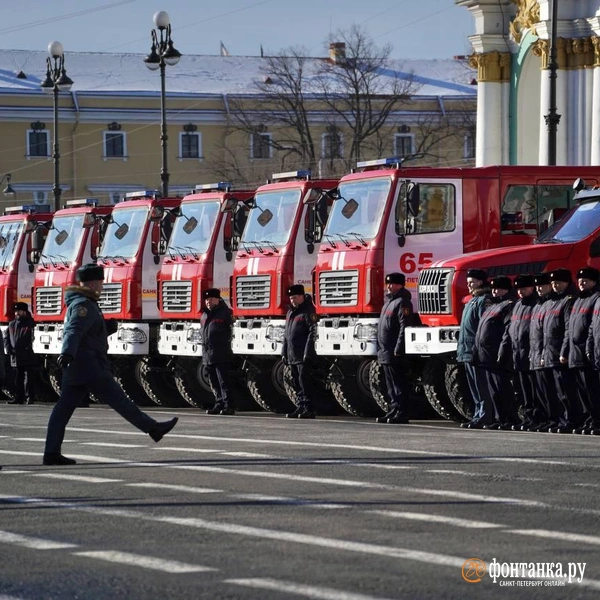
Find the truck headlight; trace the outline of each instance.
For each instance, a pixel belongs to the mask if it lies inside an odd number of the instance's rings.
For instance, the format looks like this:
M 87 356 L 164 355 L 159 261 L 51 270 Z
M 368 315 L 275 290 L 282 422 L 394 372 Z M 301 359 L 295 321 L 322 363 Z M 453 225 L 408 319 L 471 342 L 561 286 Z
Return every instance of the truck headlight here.
M 284 326 L 278 325 L 268 325 L 265 334 L 267 340 L 273 342 L 278 342 L 283 343 L 284 339 L 284 334 L 285 330 Z
M 146 343 L 147 339 L 147 335 L 141 329 L 137 328 L 130 329 L 120 328 L 117 335 L 117 339 L 119 342 L 130 343 Z
M 377 339 L 377 326 L 373 324 L 359 324 L 355 327 L 354 334 L 355 339 L 364 341 L 369 340 L 373 341 Z
M 186 338 L 188 343 L 197 344 L 202 344 L 202 332 L 201 328 L 197 327 L 193 327 L 188 329 Z
M 458 340 L 458 333 L 459 335 L 458 329 L 440 329 L 440 342 L 447 343 L 456 343 Z

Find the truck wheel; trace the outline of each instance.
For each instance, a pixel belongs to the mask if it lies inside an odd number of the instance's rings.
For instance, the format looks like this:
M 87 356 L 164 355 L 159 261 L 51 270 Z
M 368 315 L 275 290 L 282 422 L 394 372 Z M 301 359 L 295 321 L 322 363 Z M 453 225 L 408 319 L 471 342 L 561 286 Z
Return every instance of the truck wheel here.
M 369 372 L 369 385 L 371 393 L 377 403 L 383 412 L 386 413 L 389 411 L 389 398 L 388 398 L 383 370 L 380 364 L 375 360 L 373 360 L 370 365 Z
M 60 394 L 60 388 L 57 393 L 50 379 L 49 374 L 45 369 L 40 369 L 38 372 L 36 392 L 35 390 L 36 401 L 39 400 L 43 402 L 56 402 Z
M 207 390 L 205 386 L 201 384 L 197 377 L 197 370 L 201 370 L 201 362 L 196 366 L 191 360 L 180 360 L 174 371 L 173 376 L 175 385 L 179 393 L 186 402 L 190 405 L 197 408 L 204 409 L 211 408 L 214 404 L 214 396 L 210 388 Z
M 284 367 L 282 361 L 279 360 L 274 363 L 265 363 L 263 368 L 259 369 L 253 365 L 249 366 L 246 374 L 248 390 L 256 403 L 265 410 L 276 413 L 285 413 L 294 411 L 294 404 L 289 398 L 286 393 L 284 381 Z
M 449 398 L 452 404 L 456 409 L 465 419 L 470 421 L 473 417 L 474 413 L 474 403 L 471 396 L 464 367 L 461 363 L 448 363 L 446 366 L 446 390 Z
M 112 361 L 110 366 L 115 380 L 119 386 L 128 398 L 137 405 L 142 406 L 148 406 L 153 404 L 139 383 L 136 375 L 138 368 L 138 361 L 118 359 Z M 97 401 L 93 395 L 89 395 L 92 401 Z
M 354 361 L 340 361 L 335 363 L 329 373 L 329 383 L 334 396 L 339 405 L 348 413 L 355 416 L 374 417 L 381 415 L 381 410 L 370 392 L 369 381 L 369 372 L 372 359 L 368 359 L 360 362 Z
M 446 362 L 436 357 L 430 357 L 425 363 L 422 376 L 423 388 L 428 401 L 436 412 L 445 419 L 459 422 L 463 422 L 466 420 L 452 404 L 446 390 Z
M 188 404 L 180 395 L 175 385 L 171 371 L 165 364 L 164 360 L 153 357 L 146 356 L 139 361 L 139 373 L 143 389 L 152 401 L 159 405 L 171 407 L 183 407 Z
M 313 367 L 311 374 L 315 395 L 314 401 L 316 412 L 321 415 L 337 415 L 341 413 L 340 406 L 335 399 L 331 391 L 327 382 L 327 372 L 322 371 L 317 367 Z M 297 407 L 298 403 L 296 390 L 293 383 L 291 366 L 287 365 L 283 367 L 283 382 L 288 397 Z

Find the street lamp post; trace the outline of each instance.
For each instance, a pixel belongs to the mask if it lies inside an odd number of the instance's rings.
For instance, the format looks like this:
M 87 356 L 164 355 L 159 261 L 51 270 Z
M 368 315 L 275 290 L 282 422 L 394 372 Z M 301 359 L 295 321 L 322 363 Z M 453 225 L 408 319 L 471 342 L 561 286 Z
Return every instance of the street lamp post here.
M 551 27 L 549 51 L 549 74 L 550 82 L 549 113 L 544 117 L 548 131 L 548 165 L 552 166 L 556 165 L 557 157 L 557 132 L 561 117 L 557 112 L 557 72 L 558 68 L 556 42 L 557 14 L 558 0 L 552 0 L 551 17 Z
M 169 174 L 167 164 L 167 139 L 166 108 L 165 73 L 166 65 L 172 66 L 177 64 L 181 57 L 181 53 L 175 49 L 172 41 L 170 20 L 168 14 L 164 11 L 155 12 L 153 19 L 156 29 L 151 30 L 152 45 L 150 54 L 145 57 L 144 61 L 147 67 L 152 70 L 160 69 L 161 89 L 161 133 L 160 138 L 162 151 L 161 184 L 163 197 L 168 197 Z
M 0 187 L 6 179 L 7 184 L 6 187 L 3 191 L 4 196 L 11 199 L 15 197 L 16 193 L 14 189 L 11 184 L 11 175 L 12 174 L 8 173 L 0 178 Z
M 59 178 L 59 166 L 60 160 L 58 126 L 58 95 L 60 91 L 69 92 L 74 82 L 67 76 L 64 64 L 64 52 L 62 44 L 56 40 L 48 45 L 48 51 L 49 55 L 46 60 L 47 68 L 46 78 L 41 84 L 41 88 L 47 94 L 53 93 L 53 118 L 54 122 L 53 143 L 54 182 L 53 184 L 54 206 L 55 211 L 60 209 L 60 200 L 62 191 L 60 187 Z

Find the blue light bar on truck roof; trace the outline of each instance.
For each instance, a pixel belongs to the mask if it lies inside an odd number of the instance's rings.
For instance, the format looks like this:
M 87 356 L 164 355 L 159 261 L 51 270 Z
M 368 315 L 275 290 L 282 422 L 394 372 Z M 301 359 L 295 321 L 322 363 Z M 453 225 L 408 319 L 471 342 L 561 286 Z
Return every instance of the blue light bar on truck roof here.
M 162 196 L 161 192 L 157 190 L 140 190 L 142 191 L 131 192 L 124 194 L 124 200 L 129 200 L 139 198 L 151 198 L 155 199 L 163 197 Z
M 398 165 L 402 163 L 402 158 L 396 157 L 390 157 L 388 158 L 371 160 L 367 161 L 363 161 L 357 162 L 357 168 L 380 167 Z
M 37 212 L 42 213 L 47 212 L 51 212 L 50 205 L 45 204 L 41 205 L 32 204 L 28 205 L 22 205 L 9 207 L 5 208 L 4 214 L 6 215 L 10 214 L 27 213 L 33 213 Z
M 82 206 L 97 206 L 100 201 L 96 198 L 87 198 L 83 199 L 79 199 L 67 201 L 64 206 L 67 208 Z
M 204 191 L 228 191 L 232 188 L 232 184 L 229 182 L 217 182 L 219 183 L 200 184 L 195 186 L 195 192 Z
M 302 178 L 310 179 L 311 175 L 311 170 L 300 170 L 296 171 L 292 171 L 288 172 L 276 173 L 272 175 L 272 180 L 293 179 L 304 179 Z

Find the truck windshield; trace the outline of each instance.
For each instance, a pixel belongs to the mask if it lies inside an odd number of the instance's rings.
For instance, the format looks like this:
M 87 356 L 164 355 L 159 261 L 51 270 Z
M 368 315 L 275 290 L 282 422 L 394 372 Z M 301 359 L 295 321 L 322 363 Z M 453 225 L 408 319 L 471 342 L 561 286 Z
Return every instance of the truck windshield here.
M 0 268 L 4 270 L 11 265 L 16 252 L 18 240 L 23 230 L 24 224 L 22 220 L 18 221 L 5 223 L 0 224 Z
M 219 201 L 201 201 L 181 204 L 181 211 L 176 221 L 169 245 L 169 249 L 173 249 L 180 253 L 188 251 L 202 254 L 207 251 L 219 212 Z
M 300 188 L 296 188 L 256 194 L 255 205 L 250 212 L 241 241 L 242 244 L 263 243 L 267 242 L 276 246 L 282 246 L 286 244 L 290 235 L 297 209 L 300 204 L 300 198 L 301 192 Z
M 545 232 L 537 239 L 537 243 L 570 243 L 580 241 L 596 230 L 600 228 L 600 200 L 596 200 L 581 204 L 575 207 L 559 221 Z
M 142 237 L 147 220 L 149 209 L 148 207 L 143 206 L 134 208 L 124 209 L 115 208 L 112 214 L 112 218 L 107 228 L 99 258 L 124 258 L 122 259 L 134 258 L 137 254 L 140 248 Z
M 365 240 L 370 240 L 374 238 L 379 228 L 383 212 L 391 186 L 391 178 L 380 178 L 346 183 L 341 183 L 339 187 L 340 198 L 335 201 L 324 232 L 324 236 L 359 237 Z
M 43 262 L 51 261 L 55 262 L 69 263 L 76 260 L 84 230 L 83 225 L 84 214 L 78 214 L 69 216 L 55 217 L 52 222 L 52 228 L 47 237 L 44 247 L 42 259 Z

